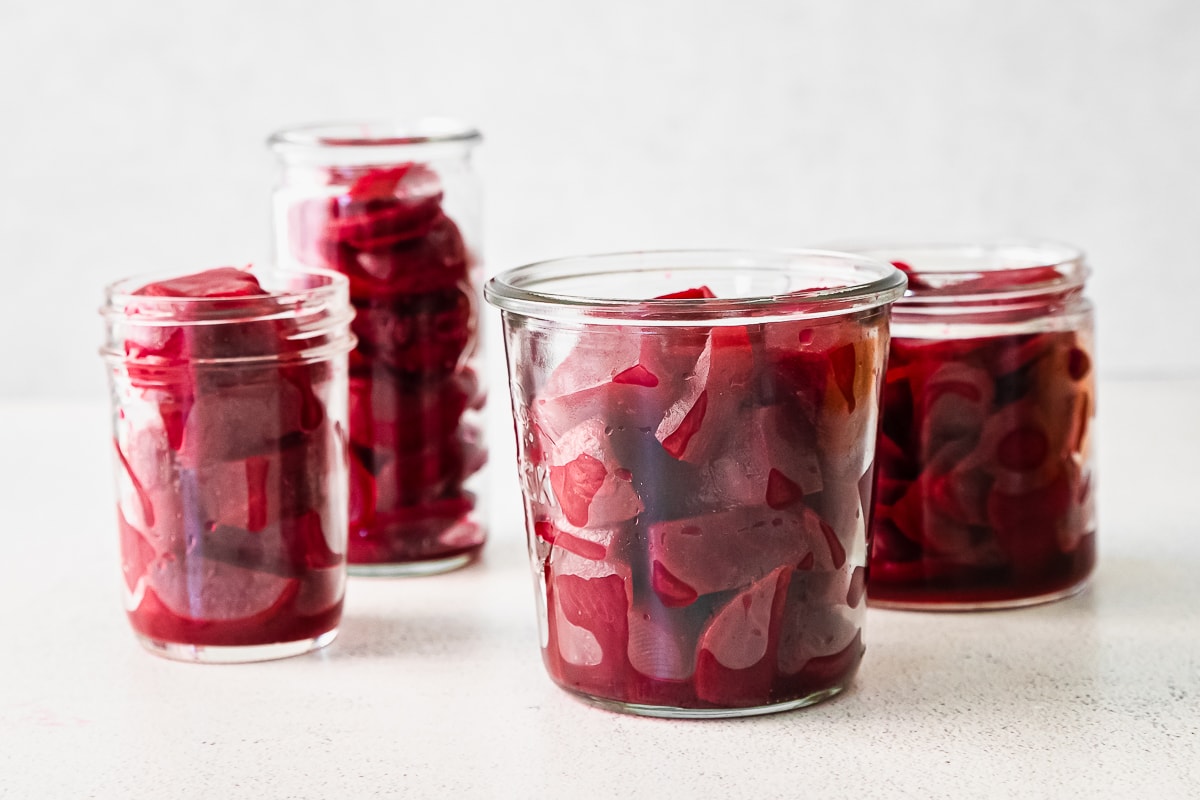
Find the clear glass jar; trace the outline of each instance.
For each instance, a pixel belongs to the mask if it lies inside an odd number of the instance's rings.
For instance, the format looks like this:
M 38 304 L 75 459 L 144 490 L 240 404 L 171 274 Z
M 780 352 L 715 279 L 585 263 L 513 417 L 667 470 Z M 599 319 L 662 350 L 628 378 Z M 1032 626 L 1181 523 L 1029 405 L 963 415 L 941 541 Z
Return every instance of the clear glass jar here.
M 1031 605 L 1072 595 L 1084 586 L 1095 564 L 1095 491 L 1093 421 L 1096 406 L 1092 304 L 1083 296 L 1088 270 L 1082 253 L 1070 246 L 1035 242 L 873 247 L 859 252 L 900 266 L 909 276 L 909 292 L 893 307 L 891 352 L 885 385 L 868 596 L 874 605 L 922 609 L 975 609 Z
M 358 345 L 350 361 L 350 438 L 351 466 L 349 562 L 351 574 L 430 574 L 461 567 L 474 558 L 485 541 L 483 498 L 486 454 L 483 423 L 485 391 L 481 373 L 479 187 L 470 157 L 481 136 L 473 129 L 445 120 L 425 120 L 410 125 L 386 123 L 327 125 L 281 131 L 269 140 L 282 165 L 274 200 L 276 257 L 281 263 L 331 269 L 349 276 Z
M 879 388 L 888 340 L 888 306 L 903 291 L 904 277 L 891 266 L 837 253 L 695 252 L 613 254 L 539 263 L 504 272 L 485 285 L 485 297 L 502 310 L 528 540 L 535 579 L 545 667 L 558 685 L 598 705 L 635 714 L 672 717 L 744 716 L 801 707 L 842 691 L 856 671 L 862 655 L 863 594 Z
M 102 313 L 107 331 L 102 355 L 107 365 L 112 399 L 118 525 L 127 615 L 139 640 L 154 653 L 182 660 L 229 663 L 284 657 L 319 648 L 334 639 L 341 616 L 346 575 L 347 505 L 347 358 L 353 342 L 347 280 L 333 273 L 220 268 L 199 273 L 132 278 L 108 286 Z

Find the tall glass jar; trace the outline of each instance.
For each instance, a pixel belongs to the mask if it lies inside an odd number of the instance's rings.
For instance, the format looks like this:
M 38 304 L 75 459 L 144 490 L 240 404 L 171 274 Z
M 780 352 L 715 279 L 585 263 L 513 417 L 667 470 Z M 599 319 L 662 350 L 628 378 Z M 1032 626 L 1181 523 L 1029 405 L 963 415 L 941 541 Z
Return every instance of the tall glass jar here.
M 502 310 L 528 540 L 535 581 L 545 666 L 555 683 L 595 704 L 630 713 L 672 717 L 727 717 L 798 708 L 845 689 L 862 658 L 863 599 L 879 389 L 888 340 L 888 306 L 903 291 L 904 277 L 894 268 L 862 258 L 821 252 L 683 252 L 613 254 L 541 263 L 503 272 L 486 285 L 488 299 Z
M 873 247 L 859 252 L 897 264 L 909 275 L 909 291 L 893 308 L 891 353 L 884 390 L 868 596 L 873 604 L 900 608 L 967 609 L 1021 606 L 1067 597 L 1083 588 L 1095 564 L 1096 530 L 1093 419 L 1096 407 L 1092 304 L 1083 296 L 1088 272 L 1082 253 L 1072 247 L 1035 242 Z
M 108 286 L 102 313 L 107 327 L 103 354 L 110 378 L 118 522 L 127 614 L 139 640 L 153 652 L 175 659 L 214 662 L 256 661 L 307 652 L 333 640 L 341 616 L 346 573 L 347 509 L 347 358 L 354 339 L 349 331 L 350 311 L 346 278 L 329 272 L 228 269 L 130 279 Z
M 331 269 L 349 276 L 358 345 L 350 360 L 350 570 L 352 574 L 430 574 L 457 568 L 471 561 L 484 544 L 483 472 L 486 456 L 483 422 L 485 391 L 481 373 L 479 187 L 470 157 L 481 136 L 475 130 L 447 120 L 424 120 L 412 124 L 372 123 L 317 126 L 280 131 L 269 140 L 282 165 L 273 203 L 277 258 L 281 263 Z

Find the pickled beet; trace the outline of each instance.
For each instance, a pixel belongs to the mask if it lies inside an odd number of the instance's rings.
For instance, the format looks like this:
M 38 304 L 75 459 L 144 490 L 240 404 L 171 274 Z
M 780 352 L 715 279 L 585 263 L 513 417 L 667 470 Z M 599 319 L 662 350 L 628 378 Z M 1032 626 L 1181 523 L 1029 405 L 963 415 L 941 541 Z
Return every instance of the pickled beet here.
M 894 338 L 883 393 L 884 408 L 878 449 L 879 491 L 875 507 L 868 596 L 876 602 L 919 605 L 988 605 L 1057 594 L 1079 584 L 1091 571 L 1095 558 L 1090 496 L 1088 492 L 1087 445 L 1092 409 L 1091 359 L 1078 333 L 1066 331 L 950 340 Z M 1054 278 L 1046 270 L 1021 270 L 1021 286 Z
M 436 172 L 425 164 L 407 163 L 385 167 L 335 168 L 327 174 L 333 196 L 300 198 L 288 208 L 287 237 L 293 255 L 304 264 L 346 273 L 356 314 L 352 328 L 359 342 L 351 357 L 350 423 L 351 457 L 351 526 L 348 559 L 351 564 L 384 564 L 435 560 L 478 551 L 484 532 L 474 517 L 475 499 L 464 484 L 487 460 L 477 416 L 484 399 L 473 368 L 479 317 L 470 255 L 458 226 L 444 211 L 442 184 Z
M 872 476 L 871 435 L 877 418 L 874 377 L 880 368 L 878 315 L 848 320 L 705 327 L 588 328 L 531 400 L 522 469 L 537 486 L 528 499 L 533 547 L 544 572 L 548 639 L 543 652 L 548 671 L 561 685 L 590 697 L 630 704 L 693 709 L 741 708 L 774 705 L 843 686 L 860 661 L 865 529 L 863 484 Z M 701 286 L 657 298 L 686 301 L 713 297 Z
M 208 646 L 260 645 L 316 638 L 336 627 L 342 609 L 344 553 L 342 521 L 328 518 L 331 465 L 340 462 L 346 441 L 325 413 L 332 377 L 328 362 L 286 363 L 278 358 L 294 350 L 295 325 L 276 295 L 263 290 L 251 271 L 222 268 L 151 283 L 132 293 L 124 313 L 130 324 L 122 365 L 127 381 L 116 380 L 120 413 L 114 447 L 118 470 L 118 514 L 129 617 L 136 632 L 155 641 Z M 138 324 L 174 298 L 179 326 Z M 215 311 L 240 320 L 226 324 L 187 324 Z M 208 366 L 199 360 L 265 358 L 254 364 Z M 187 298 L 205 298 L 204 309 L 189 317 Z

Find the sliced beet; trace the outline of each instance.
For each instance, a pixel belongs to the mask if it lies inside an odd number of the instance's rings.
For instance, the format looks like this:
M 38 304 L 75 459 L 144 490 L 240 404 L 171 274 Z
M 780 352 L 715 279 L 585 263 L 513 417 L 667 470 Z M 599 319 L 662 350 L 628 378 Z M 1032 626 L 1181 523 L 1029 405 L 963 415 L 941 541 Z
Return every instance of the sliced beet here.
M 695 678 L 696 692 L 699 697 L 718 706 L 734 707 L 764 703 L 777 672 L 776 662 L 786 595 L 792 572 L 789 566 L 780 566 L 733 597 L 713 618 L 698 640 L 698 656 Z
M 809 509 L 800 506 L 783 512 L 764 507 L 739 508 L 650 525 L 648 532 L 649 557 L 673 576 L 678 585 L 688 587 L 698 594 L 740 589 L 759 579 L 779 565 L 796 565 L 812 553 L 820 562 L 829 563 L 828 547 L 821 520 Z

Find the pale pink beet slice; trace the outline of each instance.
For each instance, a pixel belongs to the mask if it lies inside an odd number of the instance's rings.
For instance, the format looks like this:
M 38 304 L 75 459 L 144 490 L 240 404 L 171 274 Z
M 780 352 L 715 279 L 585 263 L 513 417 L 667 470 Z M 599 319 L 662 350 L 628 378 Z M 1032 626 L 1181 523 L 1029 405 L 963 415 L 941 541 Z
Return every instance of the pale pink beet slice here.
M 742 588 L 759 579 L 781 565 L 798 565 L 810 556 L 821 564 L 830 565 L 833 559 L 821 520 L 809 508 L 797 506 L 783 511 L 762 507 L 749 507 L 709 513 L 697 517 L 653 523 L 648 530 L 648 554 L 652 565 L 659 564 L 664 576 L 659 587 L 669 587 L 668 595 L 672 603 L 686 597 L 689 589 L 699 595 Z
M 694 674 L 696 663 L 696 645 L 701 623 L 683 612 L 670 609 L 645 610 L 635 605 L 630 610 L 628 617 L 628 640 L 627 655 L 632 668 L 647 677 L 670 681 L 681 681 L 689 679 Z
M 556 524 L 548 519 L 541 519 L 534 522 L 534 533 L 536 537 L 551 546 L 556 547 L 588 560 L 601 561 L 616 555 L 622 532 L 618 528 L 584 527 L 575 527 L 561 522 Z
M 312 387 L 302 387 L 281 378 L 278 369 L 264 368 L 252 374 L 249 370 L 239 370 L 239 380 L 220 387 L 212 386 L 195 403 L 186 417 L 179 452 L 185 463 L 193 465 L 209 461 L 238 459 L 279 449 L 284 438 L 313 430 L 315 422 L 319 424 L 323 406 L 313 395 Z
M 712 654 L 719 665 L 732 670 L 747 669 L 763 659 L 768 650 L 773 612 L 778 595 L 786 594 L 786 586 L 791 577 L 792 567 L 779 566 L 767 575 L 751 584 L 731 599 L 713 618 L 699 638 L 698 647 Z
M 657 332 L 638 336 L 615 330 L 611 331 L 589 331 L 582 336 L 571 352 L 553 372 L 534 403 L 532 411 L 536 424 L 552 441 L 586 420 L 600 419 L 613 428 L 653 428 L 659 425 L 671 404 L 689 382 L 700 350 L 673 341 Z
M 138 584 L 144 577 L 157 556 L 155 549 L 147 539 L 146 535 L 129 523 L 118 507 L 118 526 L 120 538 L 120 549 L 122 572 L 129 592 L 136 592 Z
M 186 561 L 169 564 L 156 563 L 150 572 L 149 586 L 165 607 L 178 616 L 190 619 L 218 622 L 232 621 L 261 614 L 279 602 L 287 592 L 297 590 L 300 584 L 297 579 L 231 563 L 191 555 L 175 556 Z
M 847 602 L 854 590 L 853 580 L 840 571 L 797 571 L 788 584 L 780 626 L 777 659 L 780 674 L 791 675 L 800 673 L 815 659 L 831 656 L 845 649 L 860 632 L 860 623 Z
M 632 483 L 633 474 L 617 460 L 607 426 L 599 420 L 593 419 L 580 424 L 563 435 L 548 455 L 550 484 L 567 524 L 578 527 L 610 525 L 632 519 L 645 509 Z
M 594 670 L 591 680 L 594 684 L 619 686 L 627 672 L 628 614 L 630 605 L 629 582 L 626 576 L 612 572 L 594 577 L 585 577 L 563 571 L 554 575 L 552 582 L 551 612 L 554 616 L 554 630 L 558 656 L 569 664 Z M 580 571 L 596 571 L 596 562 L 585 561 L 589 566 Z
M 693 367 L 692 376 L 684 385 L 682 394 L 671 404 L 657 426 L 655 434 L 665 450 L 676 459 L 693 463 L 707 463 L 722 445 L 729 434 L 728 421 L 753 392 L 754 356 L 748 329 L 743 326 L 722 326 L 713 328 Z
M 815 431 L 798 415 L 790 414 L 783 405 L 755 407 L 739 411 L 734 417 L 726 419 L 726 426 L 737 433 L 726 439 L 701 471 L 701 485 L 697 488 L 700 499 L 713 507 L 722 508 L 745 505 L 766 506 L 778 510 L 789 507 L 809 495 L 819 493 L 824 486 L 816 445 Z
M 733 707 L 765 704 L 770 695 L 770 687 L 777 674 L 776 664 L 786 595 L 793 571 L 792 567 L 784 565 L 777 567 L 741 591 L 716 613 L 699 638 L 697 645 L 698 654 L 694 680 L 697 697 L 715 705 Z

